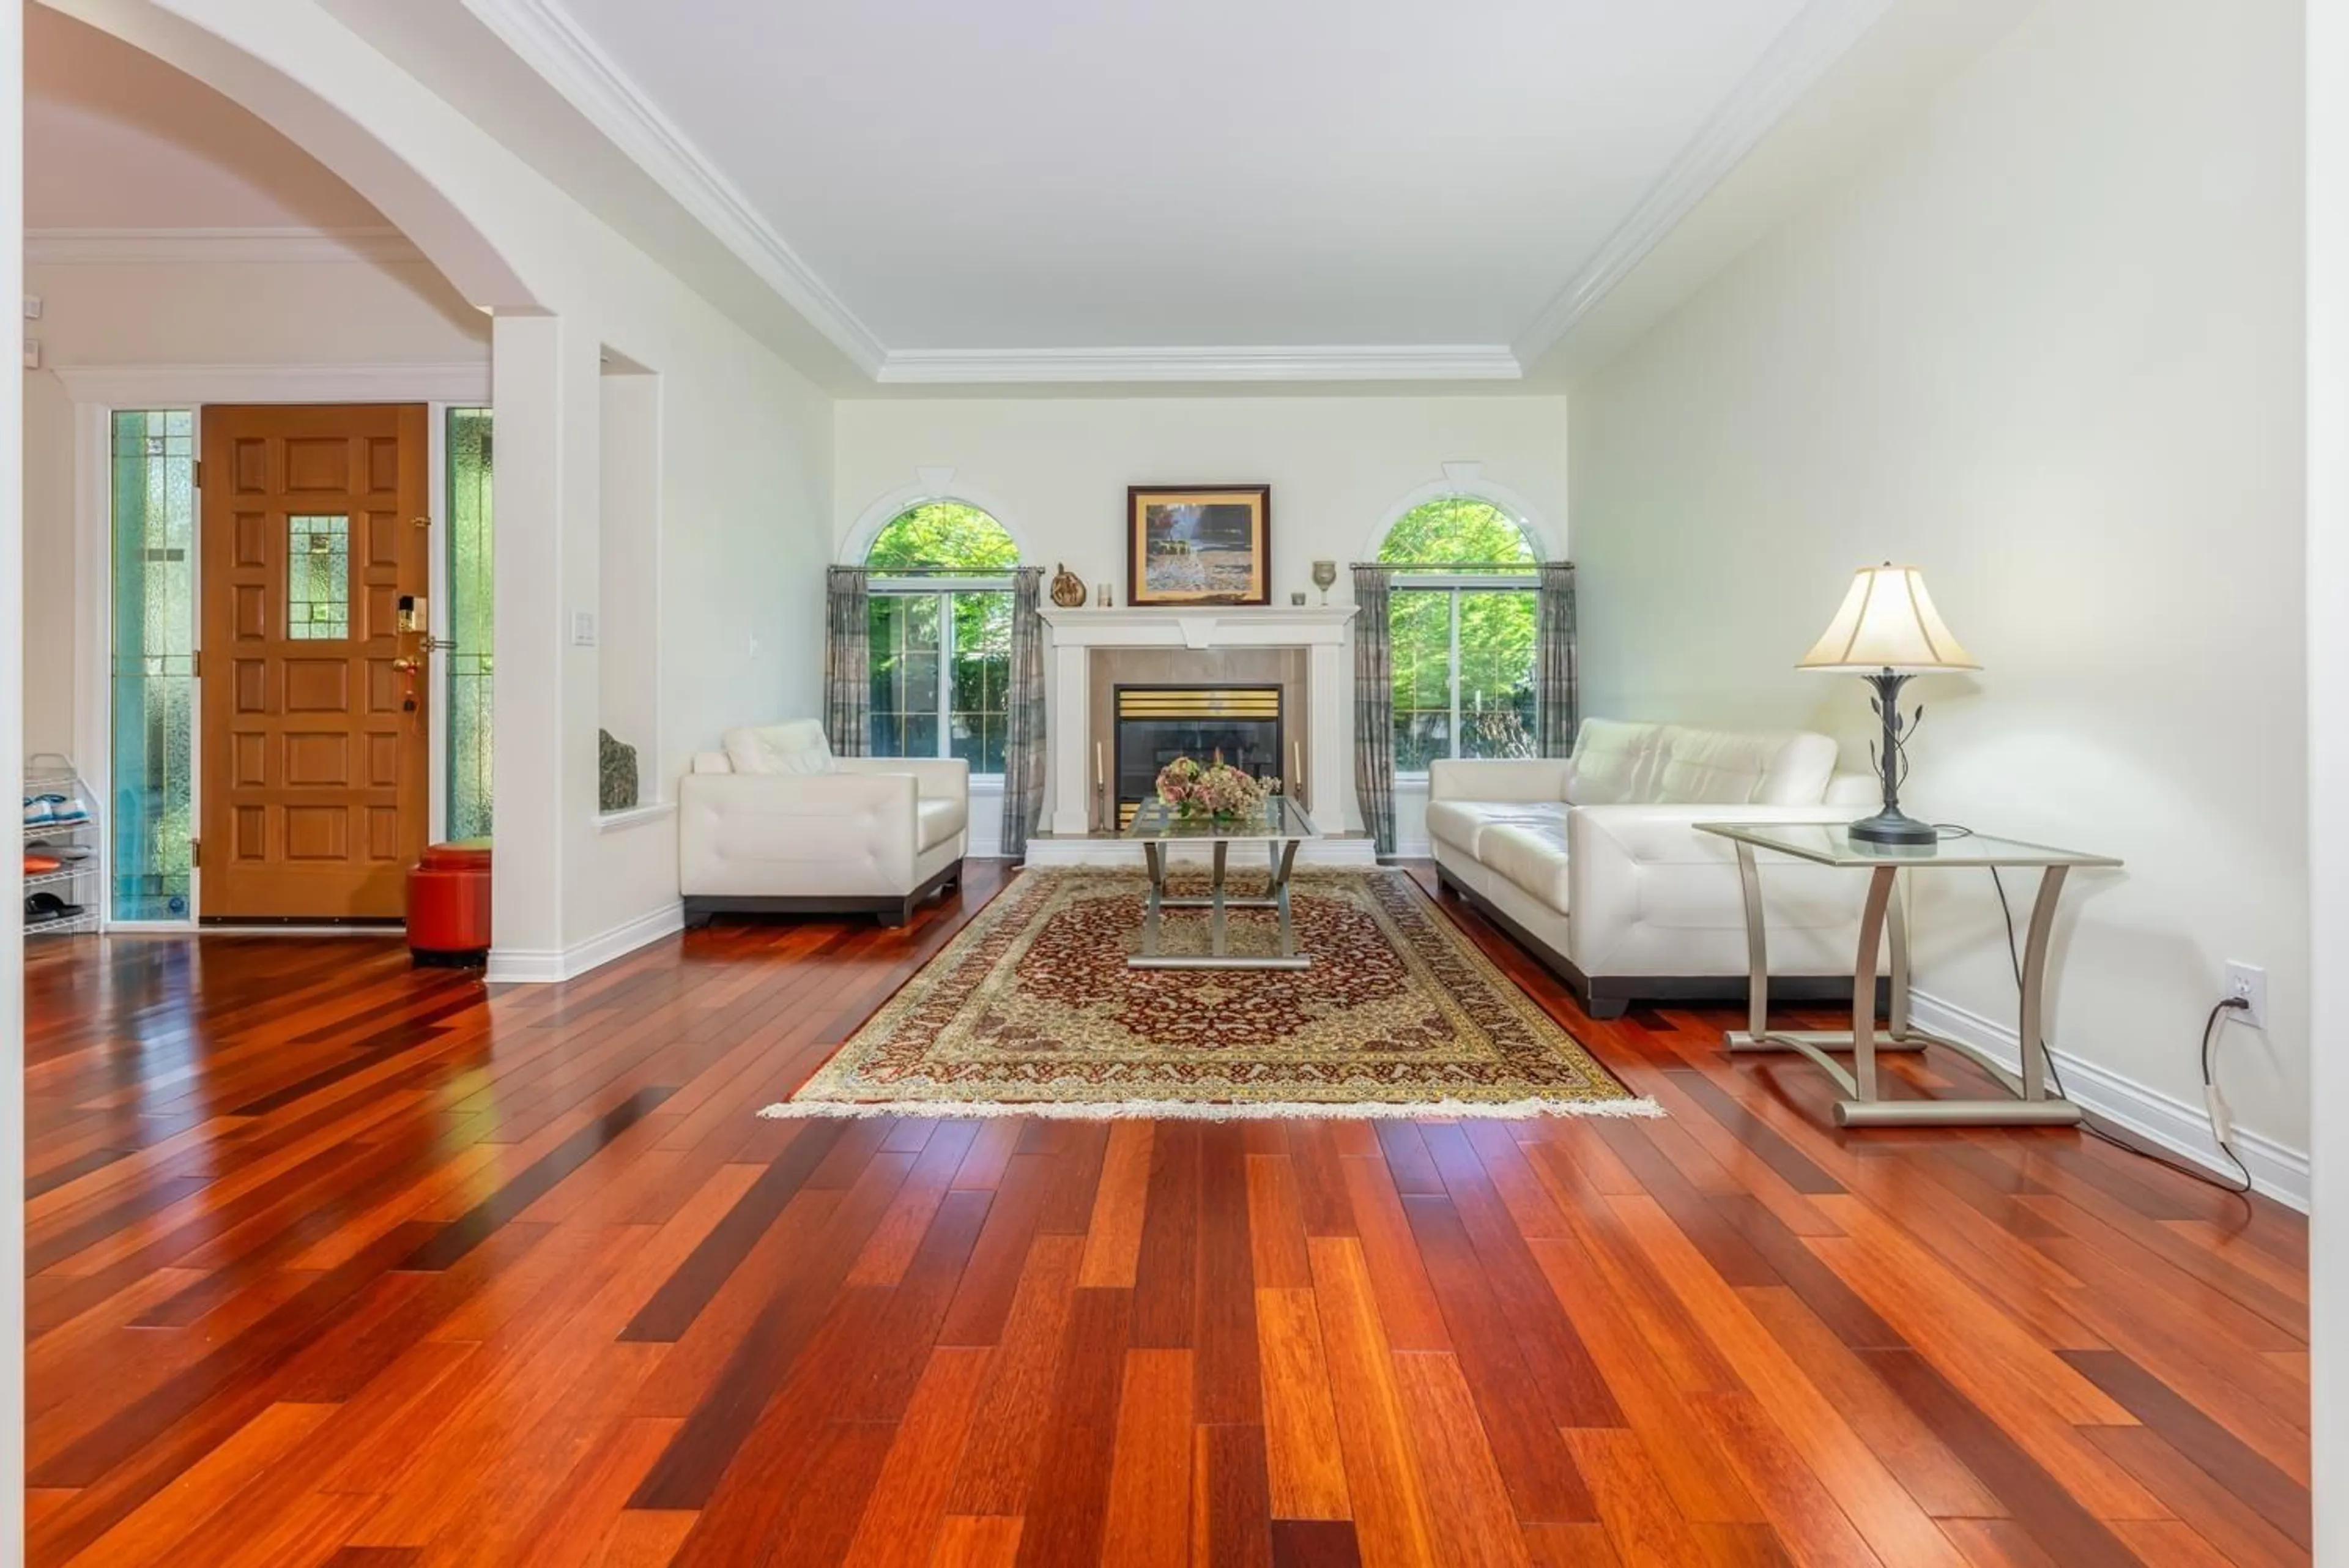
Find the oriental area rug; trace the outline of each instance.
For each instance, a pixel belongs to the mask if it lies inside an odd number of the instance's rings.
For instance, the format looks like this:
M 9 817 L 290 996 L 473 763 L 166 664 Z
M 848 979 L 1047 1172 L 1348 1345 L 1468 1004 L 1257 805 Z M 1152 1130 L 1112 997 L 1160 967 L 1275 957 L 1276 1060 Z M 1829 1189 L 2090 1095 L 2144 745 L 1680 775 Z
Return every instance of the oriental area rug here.
M 1657 1116 L 1658 1106 L 1630 1093 L 1444 916 L 1405 872 L 1299 872 L 1291 886 L 1298 949 L 1315 961 L 1305 971 L 1135 970 L 1124 961 L 1138 949 L 1146 885 L 1139 871 L 1031 870 L 1021 872 L 789 1099 L 760 1113 L 771 1117 L 896 1115 L 1192 1117 Z M 1270 953 L 1278 938 L 1271 911 L 1229 912 L 1230 951 Z M 1206 951 L 1207 913 L 1168 910 L 1161 948 L 1169 953 Z

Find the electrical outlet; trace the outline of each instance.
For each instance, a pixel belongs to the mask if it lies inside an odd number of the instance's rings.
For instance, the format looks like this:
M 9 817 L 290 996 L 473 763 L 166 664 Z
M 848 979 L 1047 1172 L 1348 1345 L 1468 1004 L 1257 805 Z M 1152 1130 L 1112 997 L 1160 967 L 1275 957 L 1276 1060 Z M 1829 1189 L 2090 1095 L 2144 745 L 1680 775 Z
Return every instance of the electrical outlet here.
M 2263 968 L 2230 961 L 2226 967 L 2225 993 L 2229 999 L 2241 999 L 2247 1005 L 2236 1012 L 2240 1020 L 2252 1027 L 2264 1029 L 2266 1023 L 2267 995 L 2267 975 Z

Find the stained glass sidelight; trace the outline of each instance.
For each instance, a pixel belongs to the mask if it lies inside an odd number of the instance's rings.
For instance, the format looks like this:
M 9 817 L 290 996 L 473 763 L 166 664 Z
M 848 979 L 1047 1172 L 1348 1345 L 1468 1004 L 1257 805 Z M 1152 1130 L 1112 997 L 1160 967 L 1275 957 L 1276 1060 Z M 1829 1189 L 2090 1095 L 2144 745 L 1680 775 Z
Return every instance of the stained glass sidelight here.
M 449 410 L 446 424 L 449 627 L 453 647 L 446 651 L 447 711 L 447 836 L 452 840 L 488 836 L 492 830 L 493 561 L 492 416 L 489 409 L 460 408 Z
M 341 640 L 349 638 L 349 543 L 347 515 L 293 515 L 288 520 L 286 636 L 295 640 Z
M 188 410 L 118 411 L 111 418 L 111 720 L 110 746 L 111 918 L 117 920 L 185 920 L 191 918 L 195 678 L 194 558 L 196 512 L 193 414 Z

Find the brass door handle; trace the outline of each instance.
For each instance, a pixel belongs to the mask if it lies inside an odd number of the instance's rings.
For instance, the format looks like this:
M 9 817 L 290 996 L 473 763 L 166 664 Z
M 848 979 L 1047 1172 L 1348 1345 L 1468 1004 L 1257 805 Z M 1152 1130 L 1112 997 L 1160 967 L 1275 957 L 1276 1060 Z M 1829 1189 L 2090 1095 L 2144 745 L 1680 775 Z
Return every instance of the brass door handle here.
M 421 659 L 403 657 L 391 660 L 391 668 L 397 672 L 405 674 L 418 672 L 422 667 Z

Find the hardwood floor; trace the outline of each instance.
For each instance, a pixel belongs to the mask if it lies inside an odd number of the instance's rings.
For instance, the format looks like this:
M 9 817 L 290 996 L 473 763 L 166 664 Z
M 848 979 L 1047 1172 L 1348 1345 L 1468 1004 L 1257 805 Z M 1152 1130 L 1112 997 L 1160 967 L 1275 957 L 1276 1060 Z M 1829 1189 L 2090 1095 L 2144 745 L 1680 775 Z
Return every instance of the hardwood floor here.
M 2056 1564 L 2306 1563 L 2309 1536 L 2304 1225 L 2271 1203 L 2243 1204 L 2067 1132 L 1832 1132 L 1822 1081 L 1791 1063 L 1731 1062 L 1716 1046 L 1724 1013 L 1644 1012 L 1601 1025 L 1456 902 L 1444 905 L 1668 1120 L 1518 1123 L 759 1122 L 750 1111 L 787 1092 L 1000 881 L 979 867 L 961 898 L 895 932 L 866 921 L 725 927 L 658 945 L 567 986 L 490 991 L 375 939 L 83 939 L 29 970 L 30 1559 L 36 1563 L 1019 1563 Z M 1899 1069 L 1929 1092 L 1959 1070 L 1939 1054 Z

